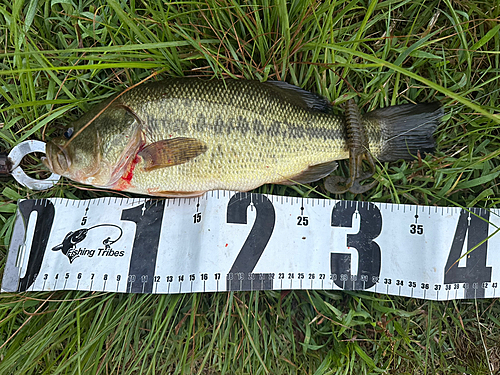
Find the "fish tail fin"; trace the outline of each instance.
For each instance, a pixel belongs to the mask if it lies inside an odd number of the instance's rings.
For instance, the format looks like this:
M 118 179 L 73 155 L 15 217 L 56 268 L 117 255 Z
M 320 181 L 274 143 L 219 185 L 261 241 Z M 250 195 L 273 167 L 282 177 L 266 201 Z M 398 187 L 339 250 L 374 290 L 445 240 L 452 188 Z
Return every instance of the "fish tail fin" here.
M 382 148 L 379 155 L 374 155 L 381 161 L 393 161 L 401 159 L 412 160 L 417 154 L 417 152 L 433 152 L 435 148 L 435 142 L 433 134 L 440 123 L 444 112 L 439 102 L 434 102 L 430 103 L 408 104 L 387 107 L 375 110 L 364 115 L 365 122 L 377 122 L 381 128 Z

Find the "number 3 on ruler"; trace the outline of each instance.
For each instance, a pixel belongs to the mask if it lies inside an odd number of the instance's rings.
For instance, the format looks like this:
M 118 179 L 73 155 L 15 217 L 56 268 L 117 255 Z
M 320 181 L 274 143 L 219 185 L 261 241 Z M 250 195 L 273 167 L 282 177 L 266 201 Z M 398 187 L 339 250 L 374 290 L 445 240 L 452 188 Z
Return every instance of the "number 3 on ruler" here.
M 374 204 L 365 202 L 338 202 L 332 210 L 331 227 L 352 227 L 353 216 L 356 211 L 357 204 L 357 213 L 360 217 L 360 224 L 358 233 L 354 234 L 347 234 L 347 247 L 355 248 L 358 252 L 358 271 L 356 279 L 351 281 L 351 255 L 347 253 L 331 253 L 331 274 L 341 276 L 334 279 L 336 285 L 346 290 L 355 290 L 371 288 L 376 282 L 380 274 L 381 264 L 381 253 L 379 245 L 373 240 L 380 235 L 382 227 L 382 219 L 380 211 Z

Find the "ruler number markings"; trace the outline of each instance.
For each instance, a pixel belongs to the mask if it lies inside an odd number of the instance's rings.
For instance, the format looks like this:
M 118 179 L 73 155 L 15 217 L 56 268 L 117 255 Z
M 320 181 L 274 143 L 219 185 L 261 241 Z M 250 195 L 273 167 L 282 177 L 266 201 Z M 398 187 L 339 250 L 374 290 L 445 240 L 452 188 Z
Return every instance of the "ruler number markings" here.
M 29 258 L 27 262 L 25 276 L 19 280 L 18 291 L 20 292 L 27 291 L 30 286 L 35 283 L 36 277 L 40 270 L 54 219 L 55 213 L 55 208 L 52 202 L 42 198 L 42 200 L 28 200 L 19 202 L 18 208 L 25 222 L 27 224 L 32 212 L 37 212 L 36 222 L 33 237 L 31 243 L 31 249 L 26 249 L 29 253 Z
M 140 283 L 129 282 L 129 292 L 146 293 L 151 293 L 153 289 L 153 279 L 155 272 L 157 256 L 165 204 L 164 200 L 153 201 L 149 200 L 138 206 L 123 210 L 121 216 L 121 220 L 133 222 L 136 224 L 136 229 L 131 254 L 130 264 L 128 274 L 129 276 L 133 275 L 139 278 Z M 128 276 L 128 280 L 132 279 Z
M 331 275 L 340 275 L 340 278 L 333 278 L 336 285 L 341 288 L 347 290 L 356 290 L 369 289 L 377 283 L 380 275 L 381 265 L 381 250 L 378 244 L 374 240 L 380 235 L 382 228 L 382 217 L 380 211 L 377 206 L 371 203 L 360 204 L 355 202 L 337 202 L 332 210 L 331 219 L 331 227 L 337 227 L 352 228 L 354 213 L 359 216 L 360 223 L 358 233 L 354 234 L 347 234 L 347 247 L 356 249 L 358 253 L 358 277 L 351 275 L 352 268 L 351 263 L 351 255 L 348 253 L 331 253 L 330 262 Z
M 200 223 L 202 219 L 202 215 L 201 212 L 199 212 L 193 215 L 193 220 L 194 224 Z
M 487 288 L 498 288 L 498 282 L 492 282 L 492 267 L 486 265 L 490 211 L 484 210 L 461 210 L 445 266 L 443 283 L 427 282 L 418 279 L 406 280 L 386 277 L 380 280 L 388 287 L 407 287 L 422 290 L 432 292 L 439 298 L 439 292 L 457 294 L 462 288 L 464 298 L 485 298 Z M 357 274 L 352 276 L 351 254 L 331 251 L 330 260 L 331 282 L 345 290 L 369 289 L 378 284 L 381 270 L 381 249 L 376 240 L 382 229 L 382 215 L 377 206 L 371 203 L 337 202 L 331 211 L 331 227 L 353 227 L 353 218 L 357 215 L 360 221 L 358 232 L 346 234 L 346 246 L 358 252 Z M 276 221 L 275 210 L 271 201 L 264 195 L 244 193 L 236 193 L 227 204 L 227 224 L 247 224 L 246 212 L 249 207 L 256 210 L 255 221 L 227 276 L 227 290 L 272 289 L 274 274 L 253 274 L 254 269 L 262 255 L 272 235 Z M 137 227 L 132 248 L 130 266 L 136 265 L 135 269 L 129 268 L 127 292 L 152 293 L 153 284 L 166 280 L 170 285 L 175 279 L 168 275 L 165 279 L 154 274 L 165 201 L 148 201 L 138 206 L 121 210 L 121 220 L 134 222 Z M 53 202 L 45 200 L 30 200 L 19 202 L 19 210 L 25 221 L 35 220 L 29 252 L 29 259 L 22 267 L 26 270 L 23 277 L 19 279 L 18 290 L 25 291 L 33 286 L 40 271 L 48 240 L 54 220 L 55 208 Z M 84 277 L 82 272 L 71 272 L 71 280 L 67 271 L 53 276 L 43 272 L 42 290 L 50 287 L 49 278 L 53 280 L 53 288 L 70 288 L 74 280 L 78 290 Z M 316 278 L 323 284 L 325 274 L 296 272 L 276 273 L 278 280 L 289 279 L 291 288 L 293 279 L 297 280 L 310 279 L 311 289 Z M 409 225 L 409 235 L 424 235 L 424 225 L 416 221 Z M 295 225 L 308 227 L 309 217 L 304 215 L 303 203 Z M 199 280 L 205 282 L 210 278 L 207 273 L 199 273 L 198 277 L 193 273 L 186 275 L 191 283 Z M 139 261 L 142 266 L 137 267 L 137 258 L 144 258 L 144 249 L 154 266 L 144 266 L 146 261 Z M 193 219 L 194 224 L 200 223 L 202 218 L 198 203 Z M 102 278 L 104 290 L 109 274 L 103 274 Z M 90 291 L 94 284 L 94 274 L 90 274 Z M 218 283 L 221 273 L 215 273 L 215 279 Z M 179 275 L 179 283 L 184 282 L 184 275 Z M 116 284 L 117 289 L 121 276 L 117 275 Z M 30 217 L 34 211 L 38 215 Z
M 306 216 L 298 216 L 297 219 L 298 220 L 297 223 L 298 226 L 308 226 L 309 220 L 310 219 Z
M 465 298 L 479 298 L 485 296 L 485 288 L 491 280 L 492 268 L 486 266 L 488 230 L 490 211 L 480 209 L 478 214 L 471 213 L 462 209 L 461 211 L 445 268 L 444 284 L 454 284 L 456 289 L 458 284 L 462 283 L 465 290 Z M 466 261 L 466 267 L 459 267 L 459 262 L 467 234 L 466 250 L 471 252 L 465 255 Z
M 416 224 L 412 223 L 411 225 L 410 223 L 410 234 L 412 234 L 423 235 L 424 231 L 424 229 L 423 224 Z
M 237 193 L 231 197 L 227 207 L 226 220 L 227 224 L 247 224 L 247 208 L 252 205 L 256 212 L 256 216 L 255 221 L 242 247 L 230 269 L 227 280 L 227 290 L 249 290 L 262 287 L 262 289 L 272 289 L 272 277 L 266 277 L 261 284 L 254 285 L 254 275 L 252 273 L 264 250 L 268 243 L 273 232 L 276 220 L 276 216 L 274 207 L 270 200 L 264 195 L 245 193 Z

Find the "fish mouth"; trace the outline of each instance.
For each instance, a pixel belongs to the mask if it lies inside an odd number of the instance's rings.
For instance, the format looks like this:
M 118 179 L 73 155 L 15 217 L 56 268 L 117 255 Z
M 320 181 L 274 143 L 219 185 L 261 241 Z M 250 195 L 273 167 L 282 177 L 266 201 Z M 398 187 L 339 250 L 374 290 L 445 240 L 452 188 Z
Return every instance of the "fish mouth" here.
M 49 142 L 46 146 L 46 153 L 47 157 L 42 160 L 45 165 L 53 172 L 60 175 L 63 175 L 68 172 L 71 165 L 71 161 L 67 149 L 53 142 Z

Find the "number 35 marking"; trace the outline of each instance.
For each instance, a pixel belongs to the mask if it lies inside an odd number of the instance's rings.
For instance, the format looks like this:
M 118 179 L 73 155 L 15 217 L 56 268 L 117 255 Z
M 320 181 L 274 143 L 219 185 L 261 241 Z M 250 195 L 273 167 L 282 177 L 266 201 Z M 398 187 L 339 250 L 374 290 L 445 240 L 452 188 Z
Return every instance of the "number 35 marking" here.
M 424 233 L 424 229 L 423 224 L 410 224 L 410 234 L 416 234 L 421 235 Z

